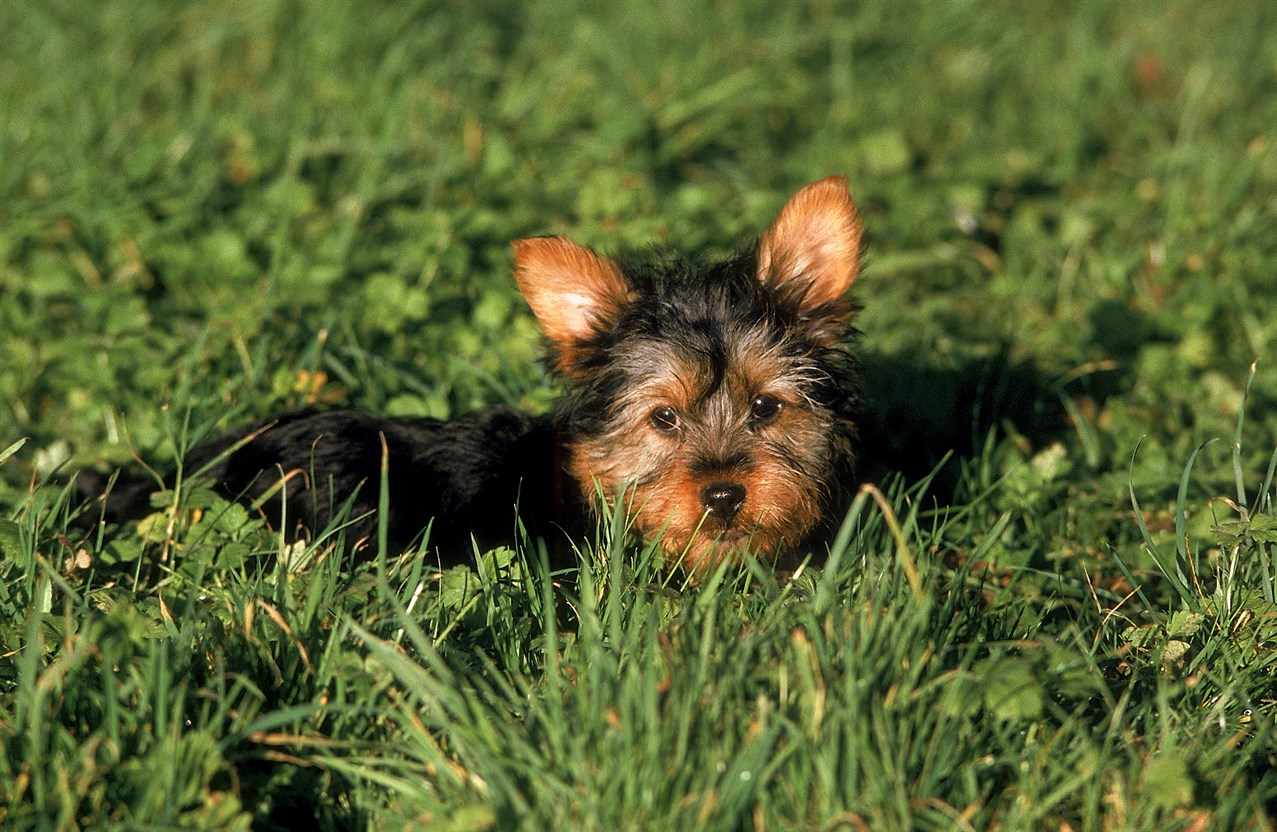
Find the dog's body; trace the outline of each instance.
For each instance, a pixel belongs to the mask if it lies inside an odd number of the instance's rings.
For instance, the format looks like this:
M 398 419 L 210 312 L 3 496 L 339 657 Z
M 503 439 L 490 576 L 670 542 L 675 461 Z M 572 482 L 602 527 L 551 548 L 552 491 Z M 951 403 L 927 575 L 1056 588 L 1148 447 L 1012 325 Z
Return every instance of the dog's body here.
M 578 502 L 574 494 L 555 495 L 555 430 L 551 416 L 531 417 L 506 407 L 496 407 L 452 421 L 381 417 L 355 410 L 286 414 L 234 432 L 195 448 L 184 462 L 189 471 L 203 470 L 225 496 L 253 501 L 271 521 L 284 523 L 290 537 L 317 532 L 339 519 L 346 521 L 345 536 L 352 544 L 375 543 L 383 454 L 386 462 L 388 496 L 387 539 L 389 550 L 400 553 L 419 541 L 426 523 L 432 521 L 431 545 L 462 558 L 471 551 L 470 536 L 484 549 L 513 540 L 516 530 L 516 509 L 533 534 L 548 535 L 556 518 L 575 528 L 565 511 Z
M 550 415 L 533 417 L 499 407 L 453 421 L 384 418 L 353 411 L 284 415 L 232 433 L 194 449 L 185 460 L 186 471 L 203 470 L 223 495 L 251 501 L 290 536 L 315 534 L 344 516 L 348 541 L 375 540 L 382 466 L 387 470 L 389 545 L 402 552 L 431 525 L 431 545 L 445 561 L 468 558 L 472 534 L 482 548 L 513 540 L 519 520 L 537 535 L 578 534 L 595 514 L 623 500 L 641 537 L 659 541 L 672 558 L 697 573 L 742 550 L 773 559 L 810 544 L 840 518 L 854 482 L 858 377 L 847 345 L 854 308 L 845 297 L 858 272 L 861 228 L 844 179 L 830 178 L 805 187 L 789 201 L 757 247 L 719 264 L 672 257 L 635 265 L 608 259 L 559 237 L 515 242 L 517 282 L 550 342 L 553 366 L 568 393 Z M 116 518 L 134 513 L 122 498 L 106 505 Z

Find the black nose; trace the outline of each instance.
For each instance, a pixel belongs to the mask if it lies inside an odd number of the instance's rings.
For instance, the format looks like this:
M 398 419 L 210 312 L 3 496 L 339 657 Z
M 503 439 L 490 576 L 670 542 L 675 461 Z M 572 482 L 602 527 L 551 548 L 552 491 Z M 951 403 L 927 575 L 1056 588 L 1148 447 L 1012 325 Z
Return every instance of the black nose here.
M 713 483 L 705 488 L 701 493 L 701 500 L 710 515 L 725 523 L 729 521 L 737 514 L 745 499 L 746 491 L 743 486 L 733 483 Z

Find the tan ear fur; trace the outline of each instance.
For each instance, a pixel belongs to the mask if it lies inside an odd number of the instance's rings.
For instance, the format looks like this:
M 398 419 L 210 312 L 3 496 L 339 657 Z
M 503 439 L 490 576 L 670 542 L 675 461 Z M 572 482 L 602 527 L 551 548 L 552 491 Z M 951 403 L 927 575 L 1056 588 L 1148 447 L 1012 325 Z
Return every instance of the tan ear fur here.
M 582 342 L 592 337 L 616 314 L 629 292 L 619 266 L 613 261 L 561 237 L 539 237 L 514 241 L 515 277 L 521 292 L 531 308 L 543 331 L 556 347 L 560 369 L 569 372 L 577 350 Z
M 842 298 L 850 288 L 858 275 L 861 238 L 861 227 L 857 210 L 850 195 L 846 177 L 834 176 L 806 185 L 785 204 L 774 223 L 761 240 L 758 252 L 758 278 L 766 286 L 796 303 L 800 311 L 807 312 Z

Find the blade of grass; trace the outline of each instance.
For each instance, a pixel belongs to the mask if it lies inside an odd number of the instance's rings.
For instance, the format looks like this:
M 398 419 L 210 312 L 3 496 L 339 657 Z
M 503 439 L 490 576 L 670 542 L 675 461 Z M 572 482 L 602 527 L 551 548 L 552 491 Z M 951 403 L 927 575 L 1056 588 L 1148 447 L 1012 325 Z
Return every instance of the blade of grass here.
M 1146 548 L 1161 573 L 1171 585 L 1182 603 L 1191 609 L 1196 600 L 1185 584 L 1177 575 L 1177 571 L 1172 571 L 1164 562 L 1164 558 L 1153 538 L 1145 520 L 1135 493 L 1134 484 L 1134 462 L 1144 438 L 1141 438 L 1132 454 L 1128 478 L 1128 490 L 1136 521 L 1144 540 Z M 1129 571 L 1119 559 L 1119 566 L 1129 575 Z
M 1246 408 L 1257 367 L 1257 362 L 1252 362 L 1244 389 L 1241 403 L 1238 412 L 1232 447 L 1232 459 L 1237 505 L 1241 511 L 1245 512 L 1247 501 L 1241 463 L 1241 451 L 1242 435 L 1245 418 Z
M 1185 570 L 1191 575 L 1193 584 L 1197 589 L 1198 596 L 1204 594 L 1199 583 L 1200 567 L 1195 554 L 1190 547 L 1187 532 L 1187 500 L 1190 477 L 1194 464 L 1199 453 L 1217 439 L 1212 438 L 1200 444 L 1190 456 L 1181 476 L 1175 506 L 1176 561 L 1177 579 L 1187 587 L 1188 581 Z

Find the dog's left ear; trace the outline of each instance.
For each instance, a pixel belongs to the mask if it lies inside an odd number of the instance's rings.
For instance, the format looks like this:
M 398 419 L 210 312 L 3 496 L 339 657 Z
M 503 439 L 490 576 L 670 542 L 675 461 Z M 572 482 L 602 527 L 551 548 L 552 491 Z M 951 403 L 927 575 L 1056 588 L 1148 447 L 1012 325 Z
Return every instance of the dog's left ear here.
M 850 288 L 858 275 L 861 239 L 861 227 L 857 210 L 850 196 L 847 179 L 836 175 L 813 183 L 802 188 L 788 201 L 771 227 L 762 238 L 758 250 L 758 279 L 786 305 L 807 316 L 841 300 Z M 846 317 L 851 307 L 840 313 L 829 310 L 839 317 Z
M 619 266 L 612 260 L 561 237 L 540 237 L 520 240 L 513 243 L 515 255 L 515 277 L 519 288 L 553 347 L 556 364 L 562 372 L 572 374 L 584 347 L 611 326 L 621 306 L 628 298 L 629 290 Z

